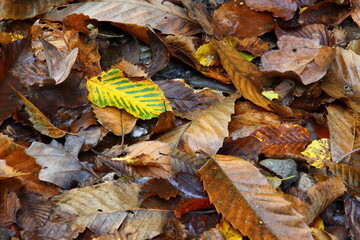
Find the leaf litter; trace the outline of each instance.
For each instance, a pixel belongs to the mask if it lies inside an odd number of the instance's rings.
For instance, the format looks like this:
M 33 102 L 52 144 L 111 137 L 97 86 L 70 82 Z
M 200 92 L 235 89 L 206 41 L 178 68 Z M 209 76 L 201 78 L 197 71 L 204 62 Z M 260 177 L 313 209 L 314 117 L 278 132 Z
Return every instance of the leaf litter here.
M 360 129 L 359 124 L 359 18 L 360 4 L 356 1 L 275 0 L 183 1 L 138 0 L 122 1 L 58 1 L 50 5 L 41 1 L 6 1 L 1 2 L 0 25 L 0 207 L 0 233 L 10 239 L 262 239 L 358 239 L 360 235 L 359 218 Z

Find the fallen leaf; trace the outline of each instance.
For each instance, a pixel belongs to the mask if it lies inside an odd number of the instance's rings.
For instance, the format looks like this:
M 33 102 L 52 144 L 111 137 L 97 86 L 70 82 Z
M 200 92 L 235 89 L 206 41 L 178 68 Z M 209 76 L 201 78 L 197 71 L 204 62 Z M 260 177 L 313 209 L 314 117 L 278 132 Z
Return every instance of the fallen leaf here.
M 50 77 L 54 79 L 57 85 L 58 84 L 59 84 L 66 80 L 78 55 L 78 48 L 76 48 L 69 52 L 70 53 L 63 58 L 58 50 L 55 46 L 43 39 L 43 38 L 39 37 L 40 40 L 43 46 L 43 50 L 44 50 Z
M 164 133 L 169 131 L 175 128 L 176 126 L 174 113 L 171 111 L 165 111 L 159 115 L 159 118 L 155 126 L 152 130 L 152 133 L 155 134 Z
M 331 161 L 331 154 L 329 140 L 330 139 L 324 138 L 318 140 L 314 140 L 306 147 L 305 151 L 301 152 L 302 155 L 306 157 L 308 163 L 312 166 L 319 168 L 325 167 L 327 162 Z
M 206 209 L 213 208 L 209 200 L 209 198 L 185 198 L 178 204 L 174 212 L 174 215 L 179 218 L 184 214 L 195 210 Z
M 157 196 L 163 199 L 168 200 L 173 197 L 175 197 L 181 194 L 181 192 L 176 188 L 166 179 L 156 178 L 152 178 L 145 183 L 141 186 L 140 195 L 142 200 L 144 200 L 148 198 L 153 196 Z
M 19 200 L 15 192 L 10 192 L 6 187 L 2 186 L 0 186 L 1 191 L 2 195 L 0 199 L 0 224 L 4 230 L 4 228 L 10 228 L 13 224 L 17 222 L 17 213 L 20 208 L 21 205 Z
M 39 174 L 39 179 L 43 181 L 47 181 L 65 189 L 70 189 L 73 183 L 72 181 L 82 183 L 88 176 L 89 178 L 90 173 L 84 170 L 84 165 L 78 160 L 77 155 L 85 139 L 85 136 L 73 136 L 77 138 L 82 138 L 82 141 L 80 141 L 80 146 L 69 146 L 65 147 L 56 141 L 54 139 L 50 144 L 46 144 L 38 142 L 33 142 L 30 147 L 26 149 L 26 153 L 30 155 L 35 158 L 38 164 L 42 165 L 42 169 Z
M 201 168 L 199 172 L 204 183 L 204 187 L 209 195 L 210 202 L 214 204 L 218 212 L 222 214 L 227 221 L 242 233 L 252 239 L 312 239 L 310 229 L 303 221 L 303 217 L 292 208 L 290 202 L 284 200 L 282 194 L 276 191 L 267 181 L 265 177 L 260 174 L 259 170 L 250 163 L 242 159 L 223 155 L 217 155 L 216 159 L 211 159 Z M 256 208 L 250 207 L 255 205 Z
M 118 69 L 126 74 L 130 77 L 147 77 L 148 74 L 147 74 L 143 68 L 139 66 L 127 61 L 124 59 L 123 59 L 118 63 L 116 64 L 111 66 L 111 69 L 115 69 L 114 68 Z
M 115 2 L 108 0 L 102 1 L 72 4 L 66 6 L 60 10 L 55 9 L 54 11 L 47 14 L 46 18 L 53 21 L 60 21 L 65 17 L 74 13 L 87 15 L 91 18 L 100 21 L 106 21 L 130 24 L 136 24 L 141 26 L 145 26 L 149 25 L 151 28 L 159 30 L 165 34 L 177 34 L 192 35 L 200 32 L 199 28 L 193 20 L 189 18 L 185 10 L 169 2 L 163 2 L 160 0 L 150 0 L 152 1 L 134 0 L 130 2 L 123 0 L 119 0 Z M 102 8 L 101 12 L 97 11 Z
M 68 132 L 59 129 L 54 126 L 39 110 L 39 109 L 28 100 L 19 92 L 14 88 L 12 89 L 25 105 L 25 109 L 29 115 L 29 119 L 32 123 L 34 128 L 44 135 L 49 136 L 53 138 L 60 138 L 66 135 L 67 133 Z
M 220 41 L 211 40 L 211 43 L 215 48 L 218 52 L 223 66 L 229 75 L 233 82 L 236 88 L 245 98 L 262 107 L 272 112 L 271 102 L 260 94 L 262 90 L 265 79 L 262 73 L 255 64 L 252 63 L 243 58 L 236 49 Z
M 147 66 L 146 70 L 148 74 L 148 77 L 151 77 L 156 73 L 160 71 L 165 68 L 168 64 L 170 59 L 170 54 L 165 44 L 160 37 L 156 35 L 156 34 L 153 29 L 148 28 L 147 33 L 151 42 L 151 47 L 152 55 L 151 62 Z
M 299 38 L 292 36 L 284 36 L 279 38 L 278 43 L 279 50 L 272 50 L 262 55 L 261 60 L 263 66 L 263 70 L 268 71 L 277 71 L 283 73 L 290 71 L 294 72 L 300 76 L 302 82 L 306 85 L 320 80 L 327 72 L 327 70 L 333 60 L 334 54 L 334 50 L 329 47 L 325 47 L 320 45 L 318 40 L 314 39 Z
M 86 85 L 89 92 L 88 98 L 91 102 L 100 107 L 110 106 L 114 106 L 125 110 L 134 116 L 143 119 L 149 119 L 157 116 L 164 111 L 172 111 L 168 101 L 159 87 L 149 79 L 134 82 L 123 76 L 123 73 L 117 69 L 110 69 L 107 73 L 103 72 L 100 77 L 93 77 L 88 80 Z
M 353 150 L 355 138 L 356 113 L 351 109 L 342 106 L 340 105 L 332 104 L 327 107 L 328 116 L 327 114 L 327 122 L 329 127 L 330 135 L 330 141 L 331 149 L 332 161 L 337 162 L 341 159 L 344 155 Z M 345 161 L 346 162 L 350 161 L 348 157 Z
M 227 221 L 223 219 L 222 219 L 220 223 L 215 227 L 220 230 L 226 238 L 227 239 L 238 240 L 242 240 L 243 236 L 239 231 L 239 230 L 234 229 L 234 227 Z
M 5 160 L 0 160 L 0 180 L 3 179 L 16 177 L 26 175 L 31 173 L 24 173 L 18 172 L 11 167 L 7 165 Z
M 346 164 L 340 163 L 328 162 L 327 165 L 332 173 L 336 176 L 340 176 L 343 180 L 344 183 L 349 190 L 358 191 L 359 191 L 360 181 L 360 174 L 359 170 Z
M 180 126 L 158 138 L 158 140 L 166 143 L 170 143 L 174 147 L 178 146 L 190 155 L 195 155 L 197 151 L 202 151 L 208 155 L 212 155 L 216 153 L 222 145 L 223 140 L 228 134 L 227 126 L 233 112 L 234 102 L 239 96 L 238 92 L 211 106 L 201 113 L 191 122 Z
M 136 124 L 137 120 L 137 118 L 132 115 L 124 110 L 125 109 L 119 109 L 115 107 L 105 107 L 101 108 L 95 105 L 92 105 L 93 111 L 99 123 L 100 123 L 108 130 L 118 136 L 124 135 L 130 133 L 133 129 Z
M 297 9 L 297 1 L 293 0 L 245 0 L 246 4 L 252 9 L 259 11 L 271 11 L 274 17 L 280 17 L 285 19 L 283 20 L 288 20 L 292 19 Z
M 358 219 L 360 210 L 360 203 L 357 197 L 347 195 L 345 198 L 344 202 L 345 216 L 345 225 L 349 230 L 350 228 L 350 236 L 354 239 L 356 239 L 360 237 L 360 224 Z
M 284 123 L 284 124 L 275 125 L 262 127 L 251 134 L 260 140 L 262 144 L 262 153 L 267 157 L 271 157 L 278 156 L 282 154 L 290 154 L 288 153 L 296 154 L 300 154 L 311 141 L 312 140 L 310 134 L 307 129 L 299 125 L 293 124 Z
M 213 15 L 213 22 L 216 23 L 217 29 L 217 34 L 221 36 L 235 36 L 241 39 L 243 38 L 256 37 L 261 35 L 272 30 L 274 26 L 274 22 L 272 16 L 267 13 L 262 13 L 251 10 L 244 2 L 230 1 L 229 2 L 222 4 L 220 8 L 215 11 Z

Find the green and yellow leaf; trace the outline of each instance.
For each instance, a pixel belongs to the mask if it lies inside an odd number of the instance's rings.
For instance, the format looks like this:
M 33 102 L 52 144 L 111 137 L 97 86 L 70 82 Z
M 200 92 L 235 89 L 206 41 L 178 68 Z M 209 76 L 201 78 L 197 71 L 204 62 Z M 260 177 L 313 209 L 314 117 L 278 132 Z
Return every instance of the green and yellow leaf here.
M 112 69 L 107 72 L 103 72 L 100 76 L 90 78 L 87 82 L 87 89 L 89 92 L 88 99 L 94 104 L 100 107 L 113 106 L 125 110 L 134 116 L 143 119 L 150 119 L 158 116 L 163 112 L 172 110 L 169 102 L 160 88 L 153 82 L 149 79 L 138 81 L 132 81 L 124 76 L 120 70 L 116 69 Z

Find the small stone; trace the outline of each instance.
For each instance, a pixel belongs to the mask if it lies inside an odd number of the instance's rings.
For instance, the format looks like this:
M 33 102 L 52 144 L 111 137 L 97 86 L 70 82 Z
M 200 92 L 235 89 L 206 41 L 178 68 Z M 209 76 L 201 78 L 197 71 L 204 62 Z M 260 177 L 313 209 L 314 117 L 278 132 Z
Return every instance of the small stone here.
M 274 173 L 282 178 L 287 178 L 293 176 L 295 176 L 287 180 L 285 180 L 287 184 L 289 184 L 297 181 L 299 174 L 297 170 L 297 165 L 295 161 L 291 159 L 266 159 L 262 161 L 261 160 L 260 164 L 270 170 Z
M 297 186 L 299 189 L 305 193 L 314 185 L 317 183 L 316 179 L 310 175 L 306 173 L 301 172 L 299 178 L 299 182 L 298 180 Z

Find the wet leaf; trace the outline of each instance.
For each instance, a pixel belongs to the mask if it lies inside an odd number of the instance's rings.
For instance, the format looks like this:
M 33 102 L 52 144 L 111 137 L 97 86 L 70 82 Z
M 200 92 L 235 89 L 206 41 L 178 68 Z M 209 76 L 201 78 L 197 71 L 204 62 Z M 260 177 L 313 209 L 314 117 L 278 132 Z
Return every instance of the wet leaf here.
M 268 157 L 273 157 L 278 155 L 291 153 L 296 154 L 300 154 L 311 141 L 311 136 L 307 129 L 299 125 L 291 124 L 284 123 L 284 124 L 268 126 L 263 127 L 256 131 L 251 134 L 259 139 L 262 144 L 262 152 Z
M 111 106 L 124 109 L 134 116 L 143 119 L 149 119 L 157 116 L 166 110 L 171 111 L 171 107 L 161 91 L 157 85 L 153 83 L 150 79 L 134 82 L 123 76 L 122 72 L 117 69 L 110 69 L 107 73 L 103 72 L 100 77 L 93 77 L 87 81 L 87 88 L 89 92 L 88 98 L 93 103 L 100 107 Z
M 235 228 L 239 230 L 245 235 L 253 239 L 285 239 L 289 238 L 296 239 L 312 239 L 310 230 L 303 220 L 302 216 L 293 209 L 290 202 L 284 200 L 281 193 L 277 192 L 267 181 L 265 177 L 260 174 L 259 170 L 250 163 L 242 159 L 223 155 L 217 155 L 216 160 L 212 159 L 207 162 L 199 171 L 204 184 L 205 189 L 209 195 L 210 201 L 214 204 L 216 208 L 231 224 Z M 249 207 L 256 206 L 256 208 Z
M 275 18 L 276 17 L 280 17 L 286 19 L 284 20 L 288 20 L 292 19 L 297 9 L 297 1 L 291 0 L 245 0 L 246 4 L 252 9 L 259 11 L 271 11 Z

